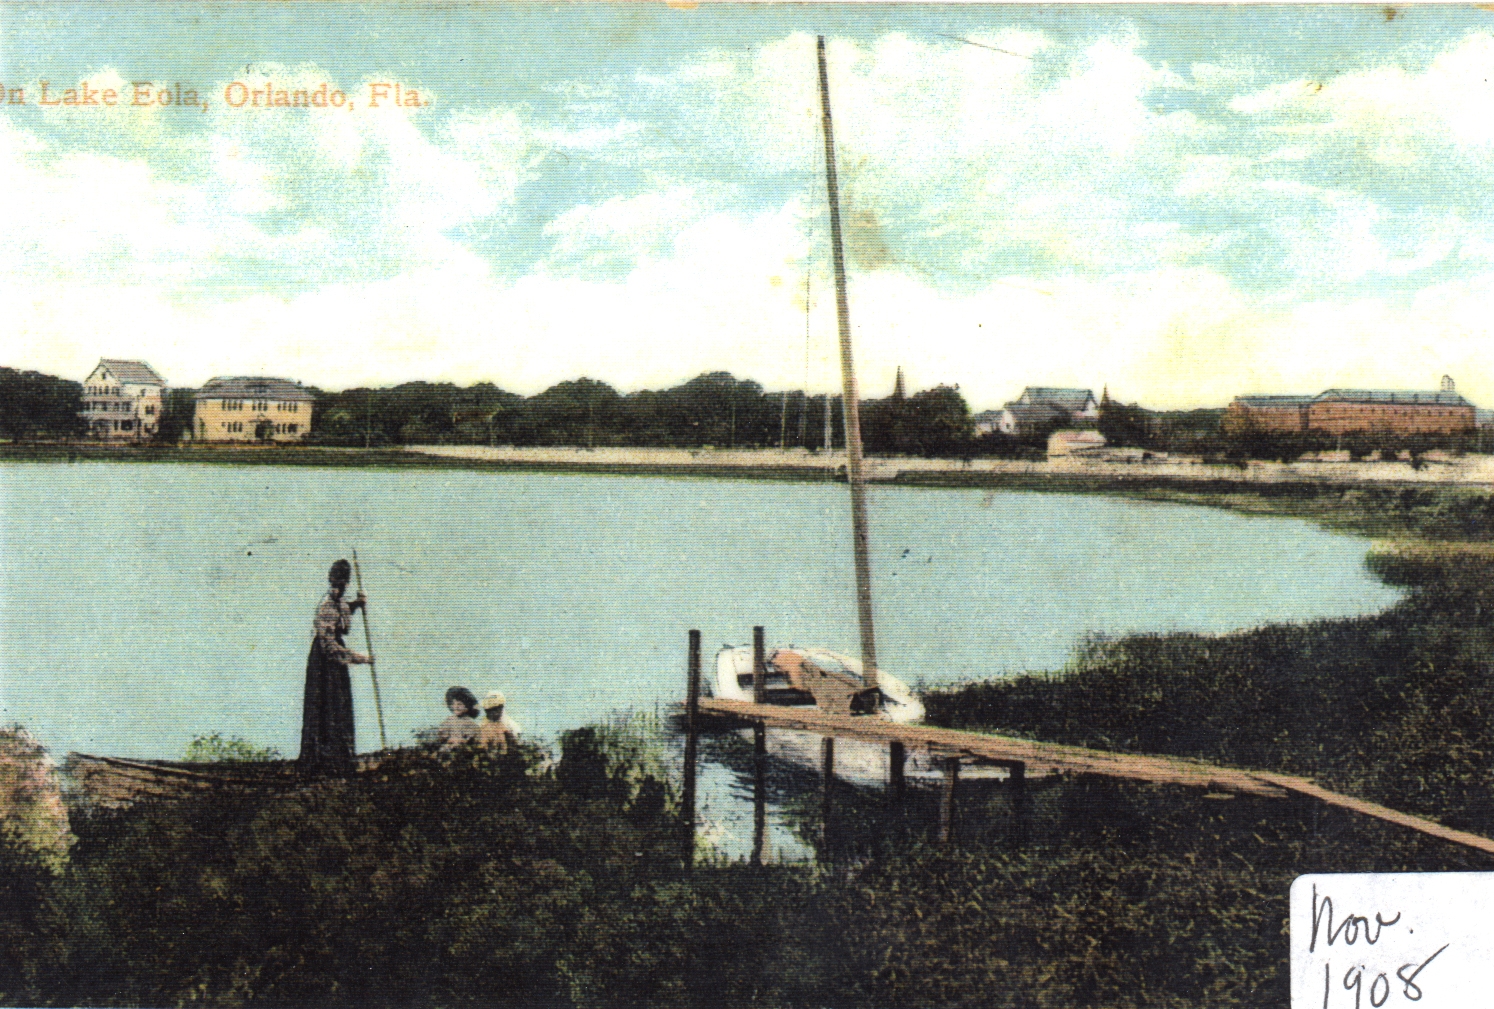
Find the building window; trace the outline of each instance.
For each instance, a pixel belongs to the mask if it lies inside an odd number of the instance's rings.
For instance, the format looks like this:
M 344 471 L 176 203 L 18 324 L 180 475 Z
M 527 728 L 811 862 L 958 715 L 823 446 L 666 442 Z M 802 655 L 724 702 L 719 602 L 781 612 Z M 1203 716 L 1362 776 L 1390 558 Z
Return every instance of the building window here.
M 294 423 L 287 425 L 288 433 L 295 434 L 298 430 L 298 425 Z
M 147 404 L 144 411 L 146 416 L 153 416 L 155 413 L 155 405 Z

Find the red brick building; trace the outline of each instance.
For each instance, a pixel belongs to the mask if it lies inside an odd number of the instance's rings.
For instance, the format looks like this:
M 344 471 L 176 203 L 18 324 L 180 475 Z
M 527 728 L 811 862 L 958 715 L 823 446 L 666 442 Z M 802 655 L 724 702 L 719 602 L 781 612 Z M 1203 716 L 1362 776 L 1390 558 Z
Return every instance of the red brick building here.
M 1266 433 L 1384 434 L 1401 435 L 1444 435 L 1469 433 L 1475 429 L 1475 407 L 1456 392 L 1452 379 L 1444 377 L 1440 391 L 1406 391 L 1331 389 L 1314 396 L 1237 396 L 1225 413 L 1224 428 L 1229 435 L 1252 431 Z
M 1268 433 L 1301 433 L 1308 430 L 1308 411 L 1314 397 L 1289 395 L 1237 396 L 1225 413 L 1223 424 L 1225 433 L 1235 435 L 1249 431 Z

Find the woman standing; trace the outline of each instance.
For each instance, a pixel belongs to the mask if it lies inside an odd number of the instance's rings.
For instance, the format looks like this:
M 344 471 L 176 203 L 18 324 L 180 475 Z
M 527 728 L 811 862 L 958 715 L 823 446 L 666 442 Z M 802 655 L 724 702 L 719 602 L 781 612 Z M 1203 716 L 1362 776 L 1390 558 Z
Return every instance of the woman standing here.
M 317 608 L 313 623 L 313 639 L 308 657 L 299 763 L 304 770 L 315 773 L 345 774 L 352 772 L 355 749 L 355 733 L 349 664 L 369 664 L 370 658 L 347 648 L 343 641 L 351 626 L 351 612 L 367 604 L 361 591 L 351 604 L 342 599 L 353 571 L 348 561 L 339 559 L 329 570 L 329 590 Z

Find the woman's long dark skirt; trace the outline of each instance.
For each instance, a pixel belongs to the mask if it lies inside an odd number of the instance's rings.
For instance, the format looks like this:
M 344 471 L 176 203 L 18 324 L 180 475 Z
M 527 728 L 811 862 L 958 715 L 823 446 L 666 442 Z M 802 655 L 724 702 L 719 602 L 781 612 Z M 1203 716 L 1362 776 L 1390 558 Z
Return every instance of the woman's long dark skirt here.
M 314 638 L 307 665 L 299 764 L 306 772 L 322 774 L 346 774 L 352 772 L 355 752 L 355 729 L 350 677 L 347 665 L 326 655 Z

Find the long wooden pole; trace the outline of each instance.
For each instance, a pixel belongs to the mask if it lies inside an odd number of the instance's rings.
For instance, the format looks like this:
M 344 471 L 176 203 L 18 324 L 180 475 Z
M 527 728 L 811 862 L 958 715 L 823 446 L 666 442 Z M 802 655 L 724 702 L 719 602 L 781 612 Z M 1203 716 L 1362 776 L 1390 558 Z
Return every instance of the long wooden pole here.
M 374 654 L 368 616 L 368 609 L 366 601 L 361 609 L 367 651 L 370 659 L 369 666 L 378 722 L 381 749 L 387 749 L 387 743 L 384 720 L 374 658 Z M 364 591 L 361 575 L 361 570 L 355 548 L 352 553 L 354 571 L 359 594 L 362 595 Z
M 819 35 L 817 43 L 818 66 L 835 284 L 843 391 L 843 406 L 852 508 L 853 540 L 859 624 L 864 682 L 868 689 L 876 689 L 878 669 L 872 607 L 868 526 L 859 419 L 859 394 L 854 370 L 839 203 L 839 196 L 828 82 L 825 37 Z
M 686 727 L 682 805 L 682 838 L 684 867 L 688 871 L 693 867 L 694 857 L 697 758 L 698 748 L 698 719 L 701 673 L 701 635 L 699 630 L 691 629 L 688 636 Z

